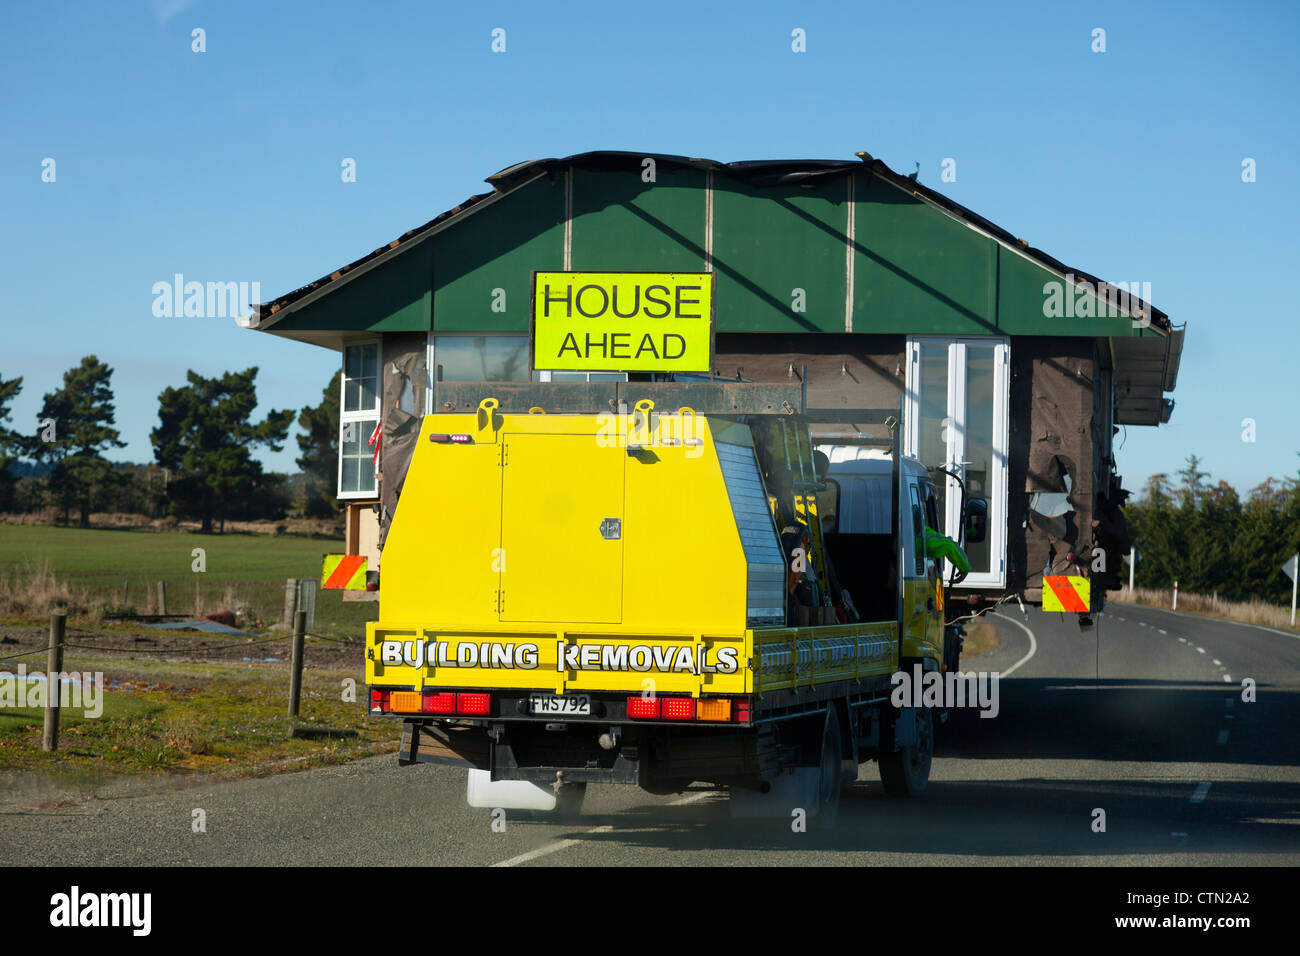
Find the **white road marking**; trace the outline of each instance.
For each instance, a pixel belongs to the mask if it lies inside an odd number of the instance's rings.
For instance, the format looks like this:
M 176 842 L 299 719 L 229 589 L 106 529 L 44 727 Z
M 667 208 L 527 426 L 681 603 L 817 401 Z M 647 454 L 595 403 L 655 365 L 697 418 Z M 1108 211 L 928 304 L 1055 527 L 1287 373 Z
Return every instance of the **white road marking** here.
M 1197 786 L 1194 792 L 1190 798 L 1190 802 L 1195 803 L 1199 803 L 1204 801 L 1211 787 L 1211 782 L 1200 782 Z
M 1163 635 L 1167 635 L 1169 633 L 1164 629 L 1158 629 L 1159 633 Z
M 1198 652 L 1203 654 L 1207 653 L 1205 649 L 1202 647 L 1198 647 L 1196 648 Z
M 1150 610 L 1182 617 L 1252 628 L 1300 640 L 1300 634 L 1259 625 L 1225 619 L 1174 611 L 1169 609 L 1153 607 L 1146 607 Z
M 1232 678 L 1230 674 L 1224 674 L 1223 679 L 1225 683 L 1232 683 Z
M 1222 662 L 1221 661 L 1217 659 L 1213 659 L 1213 664 L 1217 666 L 1222 666 Z
M 1013 618 L 997 612 L 992 612 L 1019 627 L 1028 635 L 1030 642 L 1030 649 L 1028 653 L 1009 668 L 1000 674 L 999 678 L 1006 678 L 1028 661 L 1035 655 L 1037 648 L 1037 642 L 1034 634 L 1028 626 Z
M 575 838 L 554 841 L 539 848 L 492 865 L 496 867 L 512 867 L 555 852 L 585 841 Z M 670 802 L 668 806 L 678 806 L 694 802 L 713 795 L 712 790 L 687 796 L 687 797 Z M 593 834 L 609 832 L 614 829 L 611 824 L 588 829 L 584 834 Z
M 1217 740 L 1217 745 L 1225 745 L 1228 739 L 1230 732 L 1228 729 L 1224 729 L 1219 732 Z
M 1182 643 L 1186 644 L 1187 642 L 1186 638 L 1180 637 L 1178 639 L 1180 643 Z

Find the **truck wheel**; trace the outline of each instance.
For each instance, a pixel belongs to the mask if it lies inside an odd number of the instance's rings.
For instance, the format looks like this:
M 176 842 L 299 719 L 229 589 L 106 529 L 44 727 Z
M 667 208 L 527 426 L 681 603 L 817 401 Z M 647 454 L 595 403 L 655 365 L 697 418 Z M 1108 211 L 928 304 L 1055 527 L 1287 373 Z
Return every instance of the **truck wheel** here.
M 889 753 L 881 754 L 878 761 L 880 776 L 886 793 L 892 797 L 918 797 L 925 791 L 930 772 L 934 746 L 933 714 L 931 708 L 925 707 L 916 710 L 917 743 Z
M 556 804 L 553 817 L 560 822 L 570 822 L 575 821 L 579 818 L 584 801 L 587 787 L 586 782 L 564 783 L 556 793 Z
M 813 819 L 816 829 L 831 829 L 837 824 L 841 789 L 842 760 L 839 721 L 833 704 L 827 712 L 821 736 L 818 789 L 818 813 Z

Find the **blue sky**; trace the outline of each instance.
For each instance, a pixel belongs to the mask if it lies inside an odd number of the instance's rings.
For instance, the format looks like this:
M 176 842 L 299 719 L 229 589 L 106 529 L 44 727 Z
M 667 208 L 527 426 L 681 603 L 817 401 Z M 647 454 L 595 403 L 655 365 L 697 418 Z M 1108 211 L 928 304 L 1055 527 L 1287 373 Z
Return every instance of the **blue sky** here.
M 943 192 L 1060 259 L 1111 281 L 1150 281 L 1153 302 L 1188 329 L 1173 421 L 1160 429 L 1129 427 L 1117 459 L 1130 489 L 1197 452 L 1210 473 L 1245 490 L 1267 477 L 1300 472 L 1300 383 L 1295 276 L 1300 259 L 1297 107 L 1300 7 L 1293 3 L 1079 3 L 775 4 L 475 4 L 462 11 L 431 3 L 155 2 L 36 4 L 9 7 L 0 40 L 0 378 L 25 377 L 11 424 L 33 429 L 40 400 L 83 355 L 94 353 L 113 367 L 123 459 L 148 461 L 158 393 L 193 369 L 206 375 L 258 365 L 261 410 L 314 404 L 339 361 L 336 353 L 241 330 L 230 319 L 154 318 L 152 284 L 172 278 L 258 281 L 266 301 L 313 280 L 485 189 L 482 178 L 517 161 L 601 148 L 676 153 L 727 161 L 764 158 L 848 158 L 863 149 Z M 282 453 L 262 456 L 270 467 L 293 470 L 293 439 Z M 949 156 L 957 162 L 957 182 L 940 183 L 940 163 Z M 357 183 L 341 183 L 342 158 L 357 159 Z M 491 53 L 491 30 L 506 30 L 506 53 Z M 206 30 L 206 53 L 191 52 L 193 28 Z M 806 31 L 807 53 L 790 51 L 794 28 Z M 1093 29 L 1106 30 L 1106 53 L 1091 52 Z M 1245 157 L 1256 161 L 1257 182 L 1241 181 Z M 56 182 L 40 179 L 46 157 L 56 160 Z M 1256 421 L 1256 442 L 1242 442 L 1244 418 Z

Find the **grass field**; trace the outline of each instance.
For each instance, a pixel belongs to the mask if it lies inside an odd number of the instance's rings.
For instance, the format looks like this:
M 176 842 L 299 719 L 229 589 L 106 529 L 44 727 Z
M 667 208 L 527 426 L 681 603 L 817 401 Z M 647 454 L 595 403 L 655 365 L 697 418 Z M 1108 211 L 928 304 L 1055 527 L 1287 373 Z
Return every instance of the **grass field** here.
M 109 720 L 147 717 L 163 709 L 162 705 L 139 699 L 125 693 L 105 692 L 102 699 L 102 711 L 98 717 L 88 716 L 75 708 L 62 708 L 60 715 L 60 729 L 65 731 L 96 719 Z M 6 734 L 27 730 L 34 731 L 43 727 L 44 708 L 7 706 L 0 710 L 0 740 Z M 11 688 L 18 678 L 10 676 L 0 678 L 9 681 Z M 0 758 L 0 766 L 5 762 Z
M 117 777 L 166 776 L 214 772 L 242 775 L 331 763 L 396 747 L 399 730 L 395 723 L 367 717 L 359 662 L 347 668 L 313 666 L 309 644 L 299 719 L 287 718 L 288 664 L 128 660 L 71 653 L 64 666 L 84 673 L 103 672 L 108 685 L 101 717 L 87 720 L 74 710 L 61 711 L 58 751 L 47 753 L 41 750 L 43 713 L 32 709 L 7 708 L 0 718 L 0 771 L 36 771 L 64 784 L 92 787 Z M 289 735 L 290 727 L 328 729 L 344 734 L 306 740 Z
M 195 533 L 0 525 L 0 612 L 37 619 L 60 601 L 83 613 L 98 614 L 132 608 L 137 614 L 156 613 L 156 581 L 165 581 L 169 613 L 194 614 L 245 607 L 252 627 L 267 627 L 277 622 L 282 614 L 284 581 L 288 578 L 319 578 L 322 554 L 343 552 L 342 539 L 241 534 L 207 535 Z M 376 619 L 377 603 L 343 603 L 339 591 L 318 593 L 315 632 L 360 638 L 366 621 Z M 204 571 L 197 573 L 195 549 L 202 549 Z

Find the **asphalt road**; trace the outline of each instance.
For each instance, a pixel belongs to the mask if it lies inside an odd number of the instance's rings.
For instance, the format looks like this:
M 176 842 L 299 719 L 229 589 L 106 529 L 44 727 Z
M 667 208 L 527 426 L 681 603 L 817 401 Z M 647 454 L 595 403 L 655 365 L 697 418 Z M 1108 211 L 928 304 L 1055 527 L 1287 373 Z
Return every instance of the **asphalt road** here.
M 864 765 L 862 781 L 844 791 L 839 826 L 832 832 L 792 833 L 789 819 L 734 821 L 723 795 L 704 792 L 657 798 L 627 787 L 590 787 L 583 818 L 574 826 L 511 810 L 495 829 L 490 812 L 464 804 L 465 771 L 449 766 L 399 767 L 387 756 L 326 769 L 120 799 L 84 801 L 50 809 L 15 809 L 0 813 L 0 864 L 127 865 L 223 864 L 668 865 L 1091 864 L 1296 865 L 1300 854 L 1300 640 L 1282 633 L 1144 608 L 1112 605 L 1091 632 L 1080 632 L 1073 619 L 1012 608 L 995 619 L 1003 644 L 992 653 L 962 663 L 965 668 L 1001 673 L 998 717 L 989 720 L 965 710 L 941 727 L 929 790 L 921 800 L 891 800 L 882 793 L 873 764 Z M 1256 702 L 1243 702 L 1241 681 L 1257 682 Z M 194 833 L 193 810 L 204 810 L 206 833 Z M 1097 809 L 1105 811 L 1105 832 L 1094 830 Z

